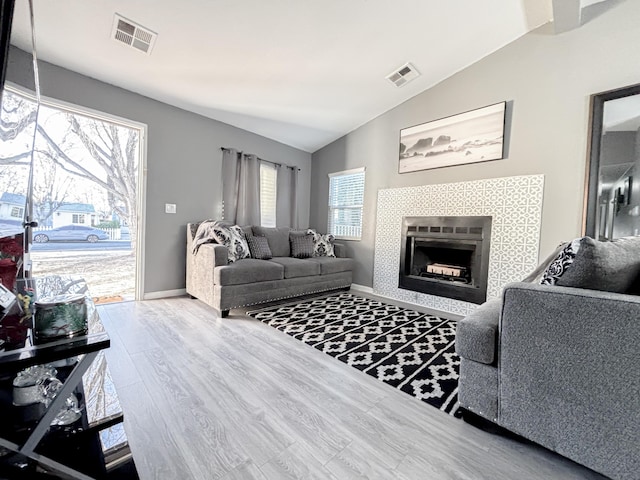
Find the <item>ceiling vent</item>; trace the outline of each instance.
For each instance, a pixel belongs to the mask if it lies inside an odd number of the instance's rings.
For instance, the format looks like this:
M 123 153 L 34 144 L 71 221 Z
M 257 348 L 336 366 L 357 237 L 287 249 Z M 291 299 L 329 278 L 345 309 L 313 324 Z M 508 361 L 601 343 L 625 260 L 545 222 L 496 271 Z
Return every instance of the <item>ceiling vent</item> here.
M 388 75 L 386 78 L 394 84 L 395 86 L 400 87 L 404 85 L 414 79 L 421 75 L 411 63 L 407 63 L 401 67 L 397 70 Z
M 157 34 L 148 29 L 117 14 L 115 14 L 111 37 L 116 40 L 147 54 L 150 54 L 156 40 Z

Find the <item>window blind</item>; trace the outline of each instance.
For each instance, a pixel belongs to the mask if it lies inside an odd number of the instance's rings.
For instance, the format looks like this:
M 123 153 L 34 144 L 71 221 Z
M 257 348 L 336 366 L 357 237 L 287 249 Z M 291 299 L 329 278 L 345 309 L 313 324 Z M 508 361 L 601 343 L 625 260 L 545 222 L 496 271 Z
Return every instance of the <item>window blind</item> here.
M 329 175 L 328 232 L 339 238 L 346 239 L 360 239 L 362 235 L 362 220 L 365 174 L 364 168 L 334 173 Z
M 265 162 L 260 162 L 260 209 L 261 225 L 265 227 L 276 227 L 276 201 L 277 173 L 276 166 L 273 164 Z

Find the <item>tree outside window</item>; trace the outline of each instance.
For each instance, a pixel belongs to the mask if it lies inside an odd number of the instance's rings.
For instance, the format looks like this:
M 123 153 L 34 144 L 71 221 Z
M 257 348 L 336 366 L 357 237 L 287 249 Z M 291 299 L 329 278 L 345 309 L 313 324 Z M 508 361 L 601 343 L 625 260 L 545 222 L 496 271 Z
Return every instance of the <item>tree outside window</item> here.
M 3 93 L 2 112 L 0 116 L 0 192 L 25 194 L 30 154 L 29 140 L 35 127 L 37 135 L 33 172 L 34 176 L 33 195 L 34 219 L 41 225 L 46 225 L 62 205 L 69 203 L 81 203 L 94 205 L 103 218 L 111 219 L 129 227 L 133 252 L 135 248 L 137 217 L 137 172 L 139 149 L 139 130 L 100 119 L 90 117 L 60 108 L 43 104 L 40 109 L 39 124 L 35 126 L 35 102 L 26 96 L 5 89 Z M 77 222 L 74 216 L 73 223 L 85 223 L 85 219 Z M 15 166 L 23 166 L 21 171 Z

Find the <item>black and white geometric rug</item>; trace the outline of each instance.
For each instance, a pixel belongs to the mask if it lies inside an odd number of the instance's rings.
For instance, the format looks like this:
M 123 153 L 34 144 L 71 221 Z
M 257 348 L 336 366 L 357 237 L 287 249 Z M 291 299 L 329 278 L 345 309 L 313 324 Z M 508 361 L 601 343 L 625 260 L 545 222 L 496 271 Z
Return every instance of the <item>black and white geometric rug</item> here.
M 457 397 L 460 360 L 454 350 L 455 334 L 455 321 L 449 320 L 346 293 L 321 298 L 306 300 L 299 303 L 270 307 L 247 314 L 366 373 L 441 410 L 457 417 L 461 416 Z

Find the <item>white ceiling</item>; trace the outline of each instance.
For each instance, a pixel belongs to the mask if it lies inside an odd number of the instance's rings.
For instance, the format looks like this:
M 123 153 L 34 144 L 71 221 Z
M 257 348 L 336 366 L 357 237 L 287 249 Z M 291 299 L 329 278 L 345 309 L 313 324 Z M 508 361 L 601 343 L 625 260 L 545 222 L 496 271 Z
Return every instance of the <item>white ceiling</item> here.
M 511 42 L 551 18 L 551 0 L 249 0 L 34 0 L 38 58 L 123 88 L 247 130 L 309 152 L 313 152 Z M 159 34 L 150 57 L 110 38 L 115 12 Z M 27 0 L 17 0 L 11 43 L 24 50 L 31 51 Z M 399 89 L 384 77 L 408 61 L 423 75 Z

